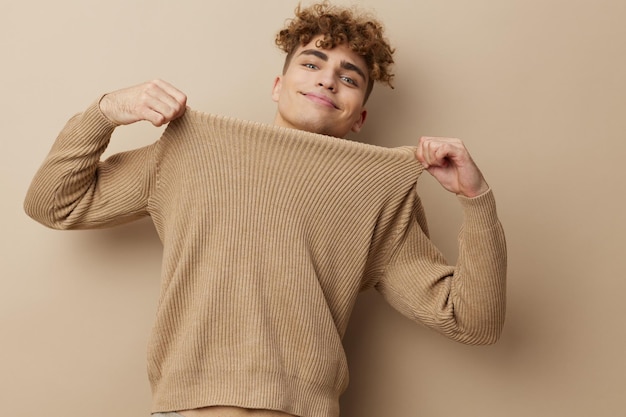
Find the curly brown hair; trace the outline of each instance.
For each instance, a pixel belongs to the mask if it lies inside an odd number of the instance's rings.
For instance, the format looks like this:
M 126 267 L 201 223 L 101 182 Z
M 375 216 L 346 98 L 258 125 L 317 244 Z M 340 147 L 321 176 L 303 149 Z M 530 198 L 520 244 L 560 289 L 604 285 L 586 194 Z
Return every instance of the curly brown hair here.
M 369 81 L 366 93 L 366 100 L 372 90 L 374 81 L 385 83 L 393 88 L 392 80 L 394 75 L 390 71 L 391 67 L 394 62 L 393 57 L 394 50 L 384 36 L 384 30 L 382 24 L 377 20 L 357 9 L 334 6 L 327 1 L 302 8 L 300 4 L 295 10 L 295 17 L 287 21 L 286 27 L 279 31 L 275 40 L 277 46 L 287 54 L 283 71 L 286 70 L 296 49 L 309 43 L 315 36 L 324 35 L 315 46 L 325 49 L 331 49 L 338 45 L 345 44 L 353 51 L 364 58 L 369 74 Z

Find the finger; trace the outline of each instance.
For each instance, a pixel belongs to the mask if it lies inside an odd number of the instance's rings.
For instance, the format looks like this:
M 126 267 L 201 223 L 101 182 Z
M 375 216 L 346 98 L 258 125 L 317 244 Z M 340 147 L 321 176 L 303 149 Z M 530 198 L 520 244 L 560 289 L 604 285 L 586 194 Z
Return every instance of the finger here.
M 147 83 L 144 93 L 143 103 L 144 107 L 144 117 L 157 126 L 162 125 L 182 115 L 186 108 L 186 95 L 179 90 L 167 83 L 161 80 L 157 80 Z
M 153 82 L 158 86 L 167 94 L 180 105 L 184 106 L 186 105 L 187 97 L 182 91 L 175 87 L 171 84 L 163 80 L 158 79 Z
M 420 148 L 421 161 L 427 169 L 433 166 L 440 166 L 444 157 L 445 159 L 445 150 L 442 142 L 439 138 L 427 137 L 423 137 L 420 140 L 419 150 Z
M 167 119 L 172 120 L 182 115 L 186 109 L 187 96 L 181 91 L 166 81 L 160 80 L 154 80 L 153 82 L 157 88 L 155 91 L 158 95 L 158 99 L 162 100 L 164 104 L 169 108 L 157 109 L 154 110 L 161 111 L 165 115 Z
M 168 119 L 162 114 L 156 111 L 150 109 L 146 109 L 142 114 L 143 119 L 153 124 L 154 126 L 159 127 L 167 123 L 168 123 Z
M 458 139 L 454 138 L 432 137 L 427 137 L 424 141 L 425 156 L 430 165 L 435 165 L 445 167 L 451 162 L 455 162 L 467 153 L 467 152 L 462 142 Z
M 446 167 L 449 163 L 451 156 L 451 152 L 452 150 L 450 144 L 445 142 L 438 142 L 432 141 L 430 144 L 431 165 L 442 167 Z
M 428 147 L 428 137 L 421 137 L 416 148 L 415 153 L 416 158 L 426 169 L 429 167 Z
M 180 114 L 181 108 L 179 104 L 163 97 L 154 98 L 146 102 L 144 113 L 145 117 L 154 124 L 159 126 L 172 120 Z

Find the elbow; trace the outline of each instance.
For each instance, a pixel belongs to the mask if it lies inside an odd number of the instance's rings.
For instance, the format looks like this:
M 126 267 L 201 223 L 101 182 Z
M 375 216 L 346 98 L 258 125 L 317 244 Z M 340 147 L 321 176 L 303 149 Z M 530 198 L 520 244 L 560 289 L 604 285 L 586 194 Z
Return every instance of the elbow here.
M 452 314 L 455 324 L 455 328 L 460 334 L 460 341 L 467 344 L 476 345 L 494 345 L 500 340 L 503 331 L 506 315 L 506 296 L 502 290 L 495 295 L 469 305 L 465 303 L 460 303 L 461 309 L 458 304 Z
M 38 206 L 34 204 L 27 198 L 24 203 L 23 208 L 26 215 L 35 221 L 49 228 L 58 229 L 58 228 L 54 221 L 51 221 L 51 216 L 48 215 L 47 211 Z
M 479 346 L 495 345 L 500 339 L 502 334 L 504 321 L 502 317 L 495 320 L 487 320 L 476 326 L 472 326 L 472 329 L 467 329 L 459 334 L 457 340 L 465 344 Z
M 25 214 L 32 219 L 42 225 L 55 230 L 69 229 L 71 227 L 64 221 L 68 218 L 54 209 L 53 204 L 49 204 L 41 199 L 37 199 L 36 197 L 29 193 L 24 200 L 23 207 Z
M 480 317 L 472 317 L 471 320 L 460 320 L 458 316 L 449 321 L 447 326 L 442 329 L 444 334 L 451 339 L 467 345 L 483 346 L 496 344 L 500 339 L 503 331 L 504 323 L 504 312 L 498 312 L 498 314 Z
M 463 332 L 452 335 L 449 335 L 450 338 L 456 341 L 466 345 L 477 346 L 487 346 L 496 344 L 500 339 L 502 333 L 501 330 L 488 330 L 490 331 L 476 332 Z
M 32 195 L 30 191 L 27 194 L 25 199 L 23 203 L 23 209 L 26 215 L 37 222 L 46 226 L 48 226 L 42 209 L 35 199 Z
M 487 346 L 496 344 L 500 339 L 502 332 L 500 328 L 498 330 L 485 333 L 473 338 L 474 343 L 471 344 L 478 346 Z

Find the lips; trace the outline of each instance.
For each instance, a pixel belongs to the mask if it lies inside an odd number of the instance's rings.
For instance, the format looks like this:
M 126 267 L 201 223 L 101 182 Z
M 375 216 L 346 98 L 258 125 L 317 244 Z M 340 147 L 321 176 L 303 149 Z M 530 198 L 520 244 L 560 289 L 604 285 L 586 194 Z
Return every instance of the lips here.
M 334 103 L 334 101 L 324 95 L 319 93 L 310 92 L 308 93 L 301 93 L 305 96 L 310 100 L 317 103 L 331 108 L 338 109 L 340 108 Z

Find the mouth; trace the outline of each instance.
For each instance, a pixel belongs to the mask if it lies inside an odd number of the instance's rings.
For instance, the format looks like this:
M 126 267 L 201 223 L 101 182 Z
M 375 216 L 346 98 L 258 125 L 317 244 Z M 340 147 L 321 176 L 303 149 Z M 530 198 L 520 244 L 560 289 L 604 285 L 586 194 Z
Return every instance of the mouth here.
M 339 109 L 339 108 L 334 102 L 334 101 L 322 94 L 310 92 L 308 93 L 300 93 L 302 94 L 311 101 L 327 107 L 335 109 Z

